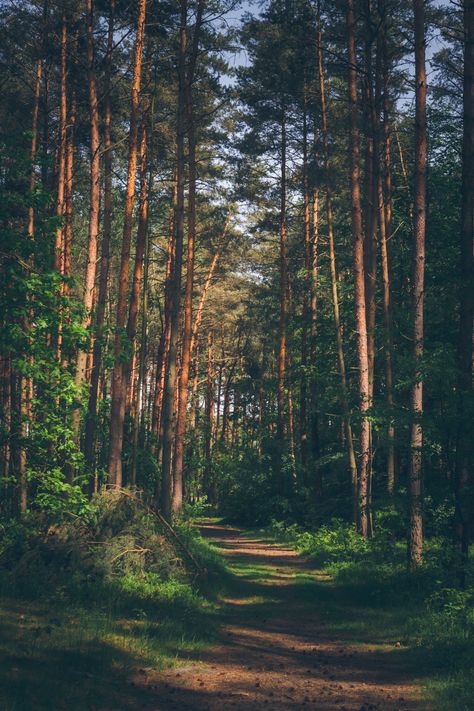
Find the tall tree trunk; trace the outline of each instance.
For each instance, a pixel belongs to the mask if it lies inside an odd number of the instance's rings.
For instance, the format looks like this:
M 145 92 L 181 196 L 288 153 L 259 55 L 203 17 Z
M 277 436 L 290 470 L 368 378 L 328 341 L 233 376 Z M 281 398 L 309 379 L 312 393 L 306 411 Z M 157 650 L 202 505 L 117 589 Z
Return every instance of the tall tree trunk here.
M 113 157 L 111 135 L 111 81 L 115 4 L 115 0 L 110 0 L 107 45 L 105 64 L 104 130 L 104 179 L 103 230 L 101 246 L 100 269 L 95 326 L 95 336 L 93 350 L 93 358 L 85 432 L 84 448 L 85 460 L 93 489 L 97 489 L 97 484 L 95 472 L 95 434 L 100 373 L 101 373 L 104 335 L 103 331 L 107 299 L 108 281 L 110 257 L 110 244 L 112 220 L 112 165 Z
M 310 293 L 311 299 L 310 303 L 311 315 L 311 362 L 316 364 L 317 352 L 316 346 L 317 324 L 317 299 L 319 244 L 319 189 L 313 188 L 312 235 L 310 248 L 311 270 L 311 288 Z M 323 491 L 323 486 L 321 470 L 318 462 L 321 453 L 320 444 L 318 405 L 318 384 L 316 373 L 313 373 L 311 381 L 311 430 L 310 434 L 311 454 L 313 473 L 314 492 L 317 500 L 321 499 Z
M 73 193 L 75 140 L 76 106 L 76 89 L 75 82 L 73 82 L 71 97 L 68 125 L 67 145 L 66 150 L 65 181 L 65 214 L 64 237 L 64 258 L 63 273 L 66 278 L 71 277 L 71 260 L 73 221 Z M 67 293 L 69 289 L 66 281 L 63 286 L 64 293 Z M 75 45 L 77 49 L 77 32 Z
M 146 8 L 146 0 L 138 0 L 138 8 L 137 29 L 135 42 L 133 78 L 132 84 L 127 181 L 124 215 L 116 323 L 116 330 L 114 344 L 114 366 L 112 378 L 112 396 L 109 449 L 109 484 L 113 487 L 121 488 L 122 484 L 122 447 L 126 384 L 123 374 L 122 350 L 123 344 L 123 331 L 126 327 L 130 255 L 133 211 L 135 199 L 135 190 L 137 155 L 138 120 L 141 84 L 141 74 Z
M 147 225 L 145 225 L 145 245 L 143 275 L 142 302 L 141 305 L 142 315 L 138 373 L 137 394 L 134 411 L 133 438 L 132 460 L 131 465 L 130 484 L 135 487 L 137 480 L 137 462 L 139 438 L 140 418 L 140 410 L 144 420 L 146 408 L 146 375 L 147 341 L 148 301 L 149 247 L 150 249 Z M 150 198 L 149 194 L 151 190 L 151 176 L 149 177 L 148 202 Z
M 213 497 L 212 466 L 212 449 L 214 422 L 214 367 L 213 344 L 213 333 L 211 329 L 208 334 L 207 373 L 207 379 L 205 409 L 204 457 L 204 466 L 203 487 L 204 493 L 208 496 L 208 501 L 212 503 Z
M 426 129 L 426 90 L 425 43 L 425 19 L 424 0 L 414 0 L 415 36 L 415 160 L 414 187 L 414 237 L 412 303 L 413 313 L 413 354 L 415 362 L 414 380 L 411 391 L 411 414 L 412 418 L 410 444 L 411 448 L 409 483 L 409 510 L 410 522 L 408 548 L 409 566 L 415 568 L 421 563 L 423 552 L 423 507 L 422 462 L 423 433 L 421 420 L 423 411 L 423 382 L 421 370 L 421 359 L 423 355 L 424 335 L 424 276 L 425 254 L 427 140 Z
M 457 532 L 461 558 L 460 573 L 460 583 L 464 586 L 469 547 L 472 534 L 472 483 L 474 448 L 473 444 L 472 405 L 473 373 L 473 358 L 474 276 L 473 246 L 474 232 L 474 4 L 473 0 L 464 0 L 463 14 L 464 32 L 464 76 L 463 99 L 464 118 L 462 156 L 462 201 L 461 224 L 461 274 L 460 313 L 458 351 L 458 433 L 456 455 L 456 492 Z
M 153 453 L 161 463 L 162 439 L 162 411 L 164 391 L 166 365 L 168 357 L 170 341 L 170 300 L 171 278 L 175 252 L 175 218 L 177 187 L 175 172 L 173 179 L 173 184 L 169 226 L 169 238 L 168 242 L 164 294 L 164 315 L 161 319 L 162 330 L 158 347 L 155 392 L 153 405 L 152 430 L 156 438 L 156 443 L 153 449 Z M 157 482 L 157 498 L 158 496 L 158 480 Z
M 98 236 L 99 232 L 100 186 L 100 157 L 99 120 L 95 63 L 94 36 L 94 9 L 93 0 L 86 0 L 86 29 L 89 101 L 90 139 L 90 198 L 87 260 L 83 295 L 84 313 L 83 327 L 88 328 L 91 322 L 91 315 L 93 306 L 96 272 Z M 76 385 L 79 389 L 86 382 L 87 364 L 87 352 L 80 349 L 77 354 L 76 371 Z M 80 421 L 80 410 L 75 409 L 74 427 L 77 438 L 79 433 Z
M 303 138 L 303 189 L 304 211 L 304 285 L 302 317 L 301 367 L 300 390 L 299 426 L 301 462 L 305 483 L 307 483 L 308 447 L 307 383 L 308 379 L 307 373 L 308 357 L 308 334 L 310 326 L 310 305 L 312 281 L 311 229 L 310 224 L 309 189 L 308 166 L 308 138 L 307 115 L 307 86 L 305 77 L 304 87 Z
M 378 7 L 382 26 L 381 33 L 381 56 L 383 79 L 383 152 L 384 160 L 383 181 L 379 171 L 378 180 L 378 193 L 380 236 L 383 288 L 383 303 L 385 334 L 385 372 L 387 405 L 389 413 L 389 421 L 387 427 L 387 490 L 389 494 L 393 494 L 395 482 L 395 427 L 393 421 L 393 325 L 391 272 L 392 202 L 391 177 L 391 147 L 390 124 L 389 69 L 389 61 L 387 43 L 387 24 L 385 0 L 378 0 Z
M 58 224 L 56 228 L 54 258 L 54 268 L 62 274 L 63 241 L 63 226 L 62 219 L 64 214 L 65 190 L 65 172 L 66 150 L 67 122 L 67 21 L 65 13 L 63 12 L 61 28 L 60 51 L 60 80 L 58 142 L 58 165 L 57 188 L 56 213 L 58 220 Z M 60 347 L 60 334 L 58 334 L 58 350 Z
M 143 114 L 140 147 L 140 188 L 137 238 L 129 309 L 126 333 L 129 345 L 127 349 L 133 349 L 134 357 L 123 363 L 123 385 L 121 395 L 125 400 L 125 404 L 121 404 L 120 413 L 124 416 L 127 408 L 133 412 L 139 413 L 139 405 L 133 399 L 140 387 L 138 370 L 142 368 L 141 362 L 144 357 L 144 342 L 138 347 L 136 341 L 137 328 L 144 259 L 147 247 L 148 219 L 148 183 L 147 174 L 149 105 L 148 102 Z M 129 484 L 136 485 L 136 459 L 134 468 L 133 465 Z M 134 418 L 136 431 L 138 434 L 138 413 Z M 130 387 L 130 398 L 127 403 L 127 391 Z M 124 419 L 122 419 L 121 426 L 123 434 Z M 136 442 L 134 446 L 136 452 Z
M 349 65 L 348 78 L 350 131 L 349 137 L 350 186 L 353 245 L 354 280 L 355 320 L 357 338 L 357 349 L 359 380 L 359 397 L 360 423 L 359 450 L 358 509 L 359 527 L 361 534 L 366 538 L 369 534 L 369 513 L 368 509 L 370 460 L 370 424 L 367 414 L 370 404 L 369 365 L 367 339 L 364 256 L 364 235 L 363 231 L 360 186 L 360 140 L 358 124 L 357 79 L 357 63 L 355 39 L 355 20 L 353 0 L 347 0 L 346 11 L 348 59 Z
M 287 269 L 287 254 L 286 205 L 286 194 L 287 190 L 286 179 L 286 154 L 287 146 L 285 106 L 282 106 L 281 125 L 280 191 L 280 252 L 279 256 L 280 266 L 280 303 L 279 326 L 278 367 L 277 414 L 277 443 L 279 459 L 277 464 L 283 492 L 288 489 L 287 482 L 283 480 L 283 459 L 285 452 L 285 404 L 286 398 L 285 389 L 286 351 L 287 303 L 288 280 Z
M 184 318 L 182 352 L 181 367 L 179 380 L 174 469 L 173 476 L 174 482 L 171 507 L 174 514 L 181 512 L 183 497 L 183 476 L 184 438 L 186 426 L 189 376 L 191 357 L 192 321 L 193 307 L 194 265 L 196 226 L 196 144 L 194 108 L 193 101 L 193 86 L 195 70 L 199 46 L 199 41 L 204 5 L 204 0 L 199 0 L 193 38 L 193 45 L 186 80 L 186 120 L 188 136 L 188 168 L 189 176 L 188 199 L 188 230 L 185 293 L 184 304 Z
M 57 181 L 56 212 L 57 222 L 54 249 L 54 269 L 62 276 L 64 265 L 64 224 L 63 220 L 65 212 L 65 181 L 67 138 L 67 40 L 68 28 L 66 15 L 63 11 L 61 28 L 60 49 L 59 123 L 58 128 L 57 153 Z M 62 311 L 60 303 L 59 308 L 57 327 L 54 337 L 57 360 L 61 359 L 62 337 Z
M 343 342 L 343 333 L 340 312 L 336 258 L 335 250 L 332 193 L 329 181 L 330 177 L 330 162 L 325 87 L 325 79 L 322 40 L 321 21 L 318 13 L 318 72 L 321 112 L 323 147 L 323 159 L 327 183 L 326 188 L 326 212 L 328 232 L 331 292 L 336 337 L 337 357 L 340 382 L 340 394 L 343 417 L 343 425 L 352 489 L 354 508 L 354 521 L 357 521 L 357 494 L 358 476 L 350 416 L 347 378 Z
M 373 49 L 374 30 L 372 18 L 372 0 L 365 0 L 366 12 L 363 85 L 364 89 L 363 111 L 366 130 L 366 136 L 364 180 L 365 185 L 364 198 L 364 266 L 367 336 L 367 344 L 369 376 L 370 406 L 372 403 L 374 384 L 375 339 L 376 303 L 377 233 L 377 208 L 376 163 L 378 159 L 376 147 L 376 135 L 377 131 L 375 109 L 373 78 L 373 63 L 372 59 Z M 371 478 L 371 460 L 369 460 L 370 467 L 369 475 Z
M 38 138 L 38 122 L 40 101 L 43 66 L 41 58 L 37 63 L 32 121 L 32 134 L 30 154 L 30 173 L 29 188 L 31 199 L 33 198 L 36 184 L 36 162 Z M 28 210 L 28 224 L 27 231 L 28 235 L 32 240 L 34 237 L 34 208 L 31 204 Z
M 170 521 L 172 514 L 173 480 L 172 458 L 175 435 L 175 395 L 177 380 L 177 363 L 181 296 L 182 259 L 183 249 L 184 217 L 185 156 L 184 149 L 186 122 L 186 70 L 187 20 L 187 0 L 181 0 L 178 64 L 178 100 L 177 123 L 177 193 L 175 218 L 175 254 L 170 283 L 170 346 L 166 364 L 162 419 L 163 425 L 162 468 L 162 508 L 164 516 Z

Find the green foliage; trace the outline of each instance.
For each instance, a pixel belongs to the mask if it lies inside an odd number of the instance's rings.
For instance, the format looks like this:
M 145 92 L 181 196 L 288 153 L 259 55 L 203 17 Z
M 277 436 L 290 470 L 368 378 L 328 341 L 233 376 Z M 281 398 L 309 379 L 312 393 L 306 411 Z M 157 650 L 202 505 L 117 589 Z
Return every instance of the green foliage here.
M 244 446 L 228 454 L 221 454 L 215 464 L 216 470 L 215 475 L 218 492 L 219 510 L 228 520 L 240 522 L 249 525 L 263 525 L 267 523 L 273 518 L 291 518 L 292 512 L 291 502 L 285 497 L 275 492 L 274 477 L 269 456 L 258 457 L 250 448 Z

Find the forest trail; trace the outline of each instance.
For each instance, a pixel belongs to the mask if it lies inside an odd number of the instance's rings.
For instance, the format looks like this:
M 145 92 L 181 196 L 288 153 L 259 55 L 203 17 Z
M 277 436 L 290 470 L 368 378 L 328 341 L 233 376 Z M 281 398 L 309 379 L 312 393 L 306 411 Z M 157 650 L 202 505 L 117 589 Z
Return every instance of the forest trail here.
M 279 711 L 290 709 L 311 709 L 319 711 L 428 711 L 429 705 L 421 697 L 403 650 L 391 639 L 385 643 L 361 644 L 350 629 L 334 632 L 324 622 L 324 596 L 330 601 L 336 594 L 329 579 L 289 548 L 249 536 L 237 528 L 208 523 L 201 532 L 218 546 L 233 574 L 235 581 L 222 604 L 222 625 L 219 644 L 199 654 L 199 661 L 135 681 L 141 685 L 146 684 L 151 691 L 150 702 L 141 707 L 156 710 L 223 711 L 230 708 L 239 711 L 258 710 Z

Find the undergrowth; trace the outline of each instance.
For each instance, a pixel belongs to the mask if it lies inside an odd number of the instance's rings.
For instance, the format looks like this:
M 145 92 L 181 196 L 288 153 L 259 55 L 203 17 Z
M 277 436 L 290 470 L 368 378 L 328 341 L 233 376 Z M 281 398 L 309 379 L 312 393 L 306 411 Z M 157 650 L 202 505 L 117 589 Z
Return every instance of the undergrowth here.
M 304 530 L 297 526 L 274 521 L 266 532 L 279 541 L 288 543 L 331 576 L 334 605 L 331 620 L 331 597 L 326 605 L 332 624 L 347 629 L 350 619 L 361 640 L 375 639 L 382 632 L 384 636 L 408 649 L 412 655 L 414 670 L 425 680 L 427 691 L 439 711 L 472 711 L 474 707 L 474 591 L 472 584 L 463 591 L 456 587 L 455 560 L 453 548 L 445 538 L 435 537 L 427 541 L 424 563 L 416 573 L 407 573 L 405 541 L 399 539 L 390 528 L 379 527 L 375 537 L 368 541 L 361 538 L 350 524 L 335 518 L 331 523 L 313 531 Z M 472 566 L 467 579 L 474 580 Z
M 192 657 L 215 636 L 215 603 L 210 593 L 226 575 L 222 561 L 190 523 L 182 522 L 171 533 L 153 513 L 129 496 L 109 493 L 96 497 L 81 516 L 66 516 L 60 524 L 51 524 L 46 516 L 29 516 L 20 523 L 12 522 L 0 532 L 0 626 L 2 663 L 0 667 L 0 690 L 1 708 L 13 711 L 71 708 L 80 710 L 99 707 L 101 700 L 108 703 L 117 698 L 124 707 L 128 698 L 137 699 L 143 691 L 128 681 L 140 670 L 159 669 L 173 664 L 180 657 Z

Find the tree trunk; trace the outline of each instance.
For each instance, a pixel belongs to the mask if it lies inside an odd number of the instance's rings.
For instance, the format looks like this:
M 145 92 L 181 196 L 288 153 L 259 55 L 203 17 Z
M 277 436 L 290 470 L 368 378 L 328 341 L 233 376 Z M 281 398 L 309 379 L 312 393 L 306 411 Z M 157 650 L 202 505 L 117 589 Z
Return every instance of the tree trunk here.
M 86 466 L 89 473 L 94 490 L 98 489 L 95 472 L 95 435 L 99 382 L 101 370 L 104 335 L 103 331 L 107 298 L 109 268 L 110 260 L 110 244 L 112 221 L 112 162 L 113 158 L 111 136 L 111 101 L 110 97 L 115 7 L 115 0 L 110 0 L 107 48 L 105 63 L 104 129 L 104 181 L 103 230 L 101 248 L 100 268 L 93 353 L 93 358 L 85 432 L 84 449 Z
M 213 332 L 209 330 L 208 337 L 207 379 L 206 395 L 205 416 L 204 451 L 204 465 L 203 488 L 204 492 L 207 496 L 209 502 L 213 502 L 212 462 L 212 449 L 214 422 L 214 368 L 213 345 Z
M 98 236 L 99 231 L 100 189 L 100 156 L 99 121 L 96 74 L 95 68 L 94 31 L 94 9 L 93 0 L 86 0 L 86 24 L 89 102 L 90 134 L 90 197 L 89 220 L 88 247 L 83 299 L 84 309 L 83 327 L 88 328 L 91 322 L 91 314 L 93 306 L 96 272 Z M 76 370 L 76 385 L 79 389 L 87 381 L 87 351 L 79 350 L 77 355 Z M 76 437 L 78 437 L 80 424 L 80 411 L 76 408 L 74 416 L 74 426 Z
M 283 492 L 288 489 L 287 482 L 283 480 L 285 445 L 285 403 L 286 399 L 285 388 L 286 352 L 287 300 L 288 281 L 287 270 L 286 219 L 286 193 L 287 189 L 286 182 L 286 118 L 284 105 L 282 109 L 281 126 L 280 193 L 280 252 L 279 256 L 280 266 L 280 304 L 279 327 L 278 368 L 277 413 L 277 444 L 279 459 L 277 465 L 279 469 L 279 475 Z
M 347 12 L 346 16 L 349 71 L 348 73 L 349 109 L 350 126 L 349 144 L 351 212 L 353 243 L 355 320 L 357 338 L 357 351 L 359 378 L 359 403 L 360 417 L 358 503 L 359 532 L 366 538 L 369 534 L 369 513 L 368 508 L 370 461 L 370 424 L 367 414 L 370 402 L 369 367 L 367 335 L 364 258 L 364 235 L 363 231 L 360 186 L 360 140 L 358 124 L 357 87 L 357 64 L 355 38 L 355 21 L 353 0 L 347 0 Z
M 58 224 L 56 228 L 54 258 L 54 268 L 62 274 L 63 241 L 63 225 L 62 220 L 64 213 L 65 191 L 65 172 L 66 150 L 67 114 L 67 23 L 66 16 L 63 12 L 61 29 L 60 52 L 60 81 L 58 141 L 58 167 L 57 188 L 56 213 L 58 220 Z M 60 348 L 60 332 L 58 335 L 58 351 Z
M 307 389 L 308 343 L 308 333 L 310 326 L 310 306 L 312 279 L 311 237 L 310 222 L 308 164 L 308 139 L 307 116 L 307 87 L 305 78 L 304 86 L 303 139 L 303 189 L 304 211 L 304 285 L 302 317 L 301 366 L 300 389 L 299 425 L 301 463 L 303 471 L 304 482 L 307 483 L 308 449 Z
M 32 119 L 32 134 L 30 154 L 30 175 L 29 188 L 31 199 L 33 198 L 36 184 L 36 166 L 38 127 L 38 121 L 41 89 L 42 77 L 42 69 L 43 65 L 42 60 L 38 60 L 37 65 L 35 85 L 34 100 Z M 34 237 L 34 208 L 31 204 L 28 210 L 28 226 L 27 231 L 28 235 L 32 240 Z
M 112 396 L 109 449 L 109 484 L 113 487 L 121 488 L 122 484 L 122 447 L 126 384 L 123 374 L 123 331 L 126 325 L 130 254 L 133 210 L 135 199 L 135 189 L 137 154 L 138 119 L 141 83 L 141 73 L 146 7 L 146 0 L 138 0 L 138 10 L 137 29 L 135 42 L 133 79 L 132 84 L 127 183 L 124 213 L 123 232 L 116 321 L 116 330 L 114 344 L 114 366 L 112 380 Z
M 380 229 L 381 257 L 383 282 L 383 302 L 385 329 L 385 368 L 387 404 L 389 413 L 389 422 L 387 428 L 387 490 L 389 494 L 393 494 L 395 483 L 395 430 L 392 411 L 394 406 L 393 391 L 393 328 L 391 270 L 391 245 L 392 235 L 391 231 L 392 219 L 391 160 L 390 111 L 389 82 L 389 63 L 387 43 L 386 7 L 385 0 L 379 0 L 379 14 L 382 22 L 381 53 L 383 80 L 383 139 L 384 173 L 383 186 L 380 173 L 378 183 L 378 194 Z
M 175 395 L 177 380 L 177 364 L 181 294 L 182 260 L 184 224 L 184 206 L 185 160 L 184 146 L 186 122 L 186 74 L 185 67 L 187 36 L 187 0 L 181 0 L 180 25 L 180 42 L 178 58 L 178 99 L 177 122 L 177 191 L 175 220 L 175 256 L 170 279 L 170 345 L 166 365 L 162 420 L 163 424 L 162 465 L 162 506 L 163 514 L 167 520 L 171 520 L 172 514 L 173 480 L 172 453 L 175 436 Z
M 204 5 L 204 1 L 200 0 L 198 4 L 192 51 L 186 81 L 186 119 L 188 135 L 188 166 L 189 176 L 188 199 L 188 230 L 185 295 L 184 302 L 184 322 L 181 367 L 179 380 L 174 469 L 173 477 L 174 482 L 171 509 L 174 514 L 178 514 L 182 510 L 183 494 L 183 474 L 184 438 L 186 427 L 189 376 L 191 357 L 192 324 L 193 304 L 194 274 L 195 239 L 196 233 L 196 140 L 194 120 L 193 89 L 194 74 L 199 46 L 199 37 L 201 28 Z
M 472 400 L 473 378 L 473 358 L 474 278 L 473 244 L 474 232 L 474 4 L 473 0 L 464 0 L 463 14 L 464 26 L 464 77 L 463 100 L 464 118 L 462 156 L 462 202 L 461 225 L 461 265 L 460 315 L 458 349 L 458 431 L 456 455 L 456 497 L 457 531 L 460 554 L 460 583 L 464 587 L 467 562 L 472 531 L 472 489 L 473 447 L 472 404 L 470 409 L 469 404 Z
M 340 381 L 340 394 L 343 417 L 343 425 L 352 489 L 354 512 L 354 522 L 357 522 L 357 491 L 358 479 L 357 466 L 354 448 L 349 405 L 347 378 L 343 342 L 343 333 L 340 312 L 334 234 L 332 192 L 329 182 L 330 170 L 330 163 L 325 88 L 325 79 L 322 42 L 321 22 L 318 15 L 318 73 L 321 110 L 324 167 L 327 181 L 326 190 L 326 211 L 328 230 L 331 293 L 335 328 L 338 366 Z
M 413 322 L 413 355 L 415 363 L 414 380 L 411 391 L 411 414 L 412 418 L 410 444 L 411 450 L 409 481 L 409 509 L 410 523 L 408 547 L 409 566 L 414 569 L 422 562 L 423 548 L 423 517 L 422 458 L 423 434 L 421 419 L 423 411 L 423 380 L 420 366 L 423 355 L 424 335 L 424 275 L 425 253 L 427 140 L 426 131 L 426 78 L 425 55 L 425 21 L 424 0 L 414 0 L 415 32 L 415 159 L 414 188 L 414 237 L 412 294 Z

